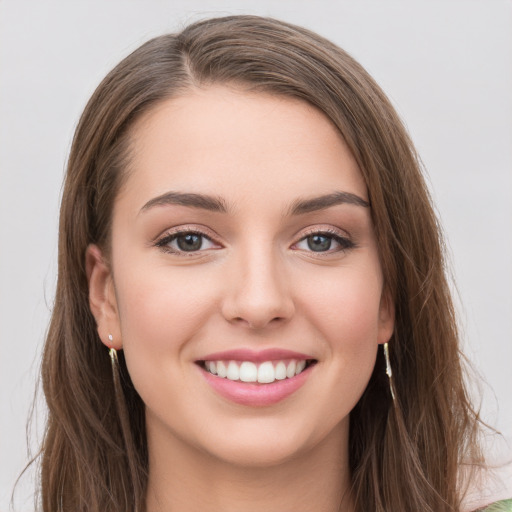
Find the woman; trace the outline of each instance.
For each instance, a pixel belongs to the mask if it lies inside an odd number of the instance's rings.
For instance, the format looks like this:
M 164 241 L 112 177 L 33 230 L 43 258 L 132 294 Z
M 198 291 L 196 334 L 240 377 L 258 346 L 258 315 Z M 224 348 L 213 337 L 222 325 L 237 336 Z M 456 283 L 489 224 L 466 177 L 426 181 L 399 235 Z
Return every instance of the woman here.
M 124 511 L 194 510 L 461 511 L 469 466 L 481 460 L 477 442 L 478 422 L 464 386 L 455 320 L 445 275 L 441 237 L 412 144 L 388 100 L 366 72 L 342 50 L 309 31 L 270 19 L 243 16 L 215 19 L 191 25 L 179 34 L 152 39 L 120 63 L 101 83 L 86 108 L 78 126 L 70 156 L 61 209 L 57 297 L 44 354 L 43 383 L 50 414 L 42 451 L 41 483 L 43 510 Z

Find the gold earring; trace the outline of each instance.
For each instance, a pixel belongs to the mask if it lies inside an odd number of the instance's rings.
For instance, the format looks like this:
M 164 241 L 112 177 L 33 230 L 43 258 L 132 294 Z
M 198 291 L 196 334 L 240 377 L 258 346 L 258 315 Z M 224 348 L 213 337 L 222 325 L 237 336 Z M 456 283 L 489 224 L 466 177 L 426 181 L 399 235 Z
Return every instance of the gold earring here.
M 392 375 L 392 371 L 390 362 L 389 351 L 389 347 L 388 342 L 384 343 L 384 353 L 386 365 L 386 373 L 388 377 L 391 395 L 393 400 L 395 400 L 394 385 L 393 386 Z
M 112 346 L 109 350 L 109 353 L 111 360 L 113 368 L 118 363 L 117 352 Z M 112 344 L 113 338 L 112 334 L 109 334 L 108 337 L 109 340 Z

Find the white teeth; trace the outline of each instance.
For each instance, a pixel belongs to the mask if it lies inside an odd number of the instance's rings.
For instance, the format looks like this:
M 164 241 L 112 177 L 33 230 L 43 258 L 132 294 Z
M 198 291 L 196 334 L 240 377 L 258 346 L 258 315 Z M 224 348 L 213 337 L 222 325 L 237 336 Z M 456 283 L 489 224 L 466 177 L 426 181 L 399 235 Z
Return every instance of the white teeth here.
M 255 364 L 251 362 L 242 362 L 239 369 L 239 377 L 241 381 L 246 382 L 256 382 L 258 377 L 258 370 Z
M 287 378 L 291 378 L 301 373 L 306 368 L 306 360 L 293 360 L 283 361 L 267 361 L 263 362 L 258 365 L 250 361 L 243 361 L 239 363 L 235 361 L 205 361 L 205 369 L 211 374 L 234 381 L 240 381 L 249 383 L 256 382 L 263 384 L 271 383 L 277 380 L 283 380 Z
M 276 366 L 275 372 L 275 376 L 277 380 L 284 380 L 286 377 L 286 365 L 281 360 Z
M 290 378 L 294 376 L 295 375 L 296 367 L 296 363 L 293 359 L 292 361 L 290 361 L 287 367 L 286 374 L 287 377 Z
M 295 371 L 295 375 L 297 375 L 301 373 L 304 369 L 306 365 L 306 361 L 302 360 L 301 360 L 297 362 L 296 370 Z
M 268 361 L 261 364 L 258 369 L 258 383 L 272 383 L 275 379 L 275 371 L 272 362 Z
M 220 361 L 219 360 L 216 364 L 217 375 L 220 377 L 225 378 L 226 378 L 227 374 L 227 370 L 225 365 L 224 362 Z
M 232 361 L 230 361 L 228 365 L 227 372 L 227 378 L 234 381 L 239 380 L 240 375 L 239 368 L 239 367 L 236 362 Z

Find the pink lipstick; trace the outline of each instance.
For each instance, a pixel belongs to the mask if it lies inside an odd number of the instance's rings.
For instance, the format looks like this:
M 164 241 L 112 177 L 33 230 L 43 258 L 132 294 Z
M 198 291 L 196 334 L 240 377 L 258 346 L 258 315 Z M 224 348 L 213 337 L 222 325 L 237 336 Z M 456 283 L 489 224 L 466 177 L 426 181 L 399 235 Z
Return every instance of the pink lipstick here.
M 231 401 L 247 406 L 260 407 L 272 405 L 281 401 L 297 391 L 306 381 L 311 373 L 313 367 L 317 361 L 309 355 L 281 349 L 269 349 L 261 351 L 255 351 L 244 349 L 230 350 L 210 354 L 196 361 L 206 382 L 212 387 L 214 391 Z

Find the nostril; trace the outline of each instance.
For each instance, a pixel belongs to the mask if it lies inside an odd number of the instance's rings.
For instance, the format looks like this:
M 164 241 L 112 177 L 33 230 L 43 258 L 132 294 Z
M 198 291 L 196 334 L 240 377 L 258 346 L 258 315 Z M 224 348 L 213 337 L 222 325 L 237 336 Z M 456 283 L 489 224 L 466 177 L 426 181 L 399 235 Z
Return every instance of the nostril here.
M 286 321 L 286 318 L 278 316 L 280 317 L 274 317 L 269 320 L 266 318 L 257 318 L 245 319 L 240 317 L 236 319 L 237 323 L 246 323 L 249 328 L 256 330 L 266 328 L 277 324 L 281 324 Z

